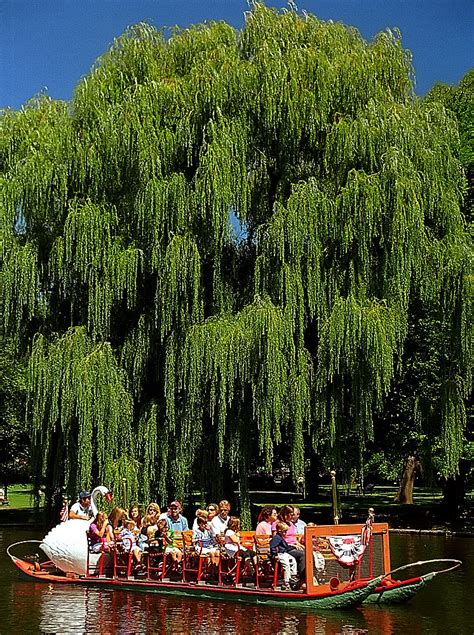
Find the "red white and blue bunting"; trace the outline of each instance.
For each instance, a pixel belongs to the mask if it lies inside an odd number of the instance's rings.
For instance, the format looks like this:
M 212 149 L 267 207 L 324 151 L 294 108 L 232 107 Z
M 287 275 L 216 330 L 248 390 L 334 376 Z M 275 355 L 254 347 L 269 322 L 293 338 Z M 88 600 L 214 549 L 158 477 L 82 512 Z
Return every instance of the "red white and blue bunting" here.
M 349 567 L 353 566 L 359 563 L 363 556 L 367 546 L 367 542 L 365 545 L 361 534 L 357 535 L 333 536 L 328 536 L 329 547 L 339 563 L 344 566 Z

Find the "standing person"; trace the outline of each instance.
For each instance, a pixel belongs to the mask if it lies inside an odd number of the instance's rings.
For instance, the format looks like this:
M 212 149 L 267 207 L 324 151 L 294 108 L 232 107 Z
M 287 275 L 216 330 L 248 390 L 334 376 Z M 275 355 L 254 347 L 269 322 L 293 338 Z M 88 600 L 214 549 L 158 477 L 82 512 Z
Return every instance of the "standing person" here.
M 307 523 L 304 521 L 300 519 L 300 514 L 301 512 L 299 507 L 294 506 L 293 509 L 293 525 L 294 523 L 296 529 L 296 533 L 299 535 L 303 535 L 304 533 L 304 528 L 306 527 Z
M 219 513 L 211 520 L 210 525 L 210 531 L 213 536 L 222 536 L 227 528 L 228 524 L 231 507 L 230 503 L 226 500 L 222 500 L 218 506 Z
M 180 501 L 174 501 L 169 504 L 167 513 L 161 514 L 159 519 L 166 519 L 168 526 L 168 528 L 174 531 L 185 531 L 189 529 L 188 522 L 186 518 L 181 514 L 182 508 Z
M 290 581 L 297 583 L 296 573 L 297 575 L 297 561 L 292 553 L 292 549 L 285 539 L 287 533 L 288 527 L 286 523 L 279 521 L 276 525 L 276 532 L 270 541 L 270 555 L 279 561 L 283 570 L 283 581 L 282 590 L 290 590 Z
M 75 519 L 88 520 L 92 517 L 91 496 L 89 492 L 84 490 L 79 493 L 78 497 L 78 501 L 72 505 L 69 511 L 69 519 Z

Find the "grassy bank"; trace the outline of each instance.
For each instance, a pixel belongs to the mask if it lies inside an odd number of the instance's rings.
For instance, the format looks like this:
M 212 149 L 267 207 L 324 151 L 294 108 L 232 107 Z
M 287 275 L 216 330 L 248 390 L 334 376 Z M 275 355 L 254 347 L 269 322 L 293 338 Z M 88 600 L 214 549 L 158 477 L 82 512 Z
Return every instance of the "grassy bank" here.
M 15 484 L 8 487 L 7 493 L 8 497 L 9 505 L 0 506 L 0 511 L 3 509 L 20 509 L 31 508 L 35 506 L 34 490 L 32 484 Z M 42 501 L 39 505 L 43 505 Z
M 376 486 L 372 492 L 359 495 L 354 492 L 348 495 L 344 494 L 346 487 L 340 486 L 339 491 L 340 523 L 364 522 L 367 517 L 368 507 L 375 508 L 376 520 L 389 523 L 391 527 L 423 529 L 443 528 L 474 529 L 474 490 L 467 493 L 464 513 L 455 519 L 449 518 L 443 502 L 442 490 L 433 488 L 414 488 L 414 505 L 401 505 L 393 502 L 397 489 L 393 486 Z M 255 510 L 264 505 L 279 505 L 284 503 L 297 504 L 301 509 L 301 517 L 307 521 L 312 521 L 318 524 L 333 524 L 333 515 L 330 485 L 320 487 L 320 494 L 317 500 L 304 499 L 297 494 L 285 493 L 253 493 L 252 500 Z
M 449 519 L 443 505 L 441 489 L 415 488 L 413 505 L 400 505 L 392 502 L 397 489 L 392 486 L 376 486 L 372 492 L 358 495 L 354 492 L 345 496 L 345 486 L 339 486 L 340 523 L 364 522 L 367 517 L 367 508 L 374 507 L 377 521 L 386 522 L 393 528 L 434 529 L 441 528 L 474 530 L 474 490 L 467 493 L 463 515 L 457 519 Z M 301 517 L 308 522 L 312 521 L 318 524 L 333 524 L 333 517 L 330 486 L 321 486 L 317 500 L 302 497 L 296 492 L 275 491 L 251 492 L 252 515 L 255 522 L 259 510 L 266 505 L 274 505 L 278 507 L 286 503 L 298 505 L 301 509 Z M 15 518 L 14 510 L 23 511 L 32 510 L 35 504 L 33 485 L 16 484 L 8 488 L 9 506 L 0 506 L 0 524 Z M 191 505 L 185 510 L 191 520 L 194 513 L 195 506 Z M 32 512 L 31 516 L 38 516 Z

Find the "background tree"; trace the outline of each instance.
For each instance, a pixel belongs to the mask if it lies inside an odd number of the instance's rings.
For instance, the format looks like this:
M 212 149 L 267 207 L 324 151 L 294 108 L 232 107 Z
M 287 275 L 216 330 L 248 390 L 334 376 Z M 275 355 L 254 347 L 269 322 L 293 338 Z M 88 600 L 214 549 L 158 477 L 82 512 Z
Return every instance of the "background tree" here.
M 470 468 L 472 449 L 472 424 L 467 426 L 465 435 L 461 435 L 462 453 L 458 455 L 458 464 L 447 469 L 443 447 L 444 443 L 440 414 L 443 406 L 443 392 L 456 364 L 456 355 L 452 351 L 451 323 L 445 319 L 439 302 L 415 297 L 411 303 L 408 336 L 405 342 L 401 368 L 385 403 L 384 411 L 379 417 L 374 445 L 370 447 L 368 469 L 378 470 L 392 480 L 396 476 L 401 475 L 401 487 L 396 497 L 396 502 L 413 502 L 411 494 L 415 472 L 412 468 L 416 461 L 422 462 L 424 482 L 433 483 L 439 478 L 443 486 L 446 502 L 453 517 L 457 516 L 464 497 L 465 481 Z M 472 88 L 474 72 L 470 70 L 457 86 L 436 85 L 424 99 L 428 103 L 439 102 L 454 115 L 459 125 L 460 138 L 459 157 L 467 178 L 467 186 L 461 206 L 468 221 L 472 218 L 472 198 L 474 155 L 474 100 Z M 469 327 L 465 337 L 470 338 Z
M 253 458 L 271 468 L 275 448 L 287 444 L 294 482 L 304 473 L 305 445 L 318 452 L 327 447 L 353 455 L 362 464 L 364 448 L 373 435 L 373 416 L 382 408 L 404 350 L 413 296 L 437 304 L 451 341 L 452 363 L 444 381 L 439 412 L 444 470 L 454 473 L 462 447 L 469 360 L 466 297 L 468 244 L 460 204 L 465 183 L 458 157 L 458 128 L 442 106 L 413 99 L 410 54 L 402 48 L 399 33 L 387 31 L 366 42 L 355 29 L 291 11 L 278 12 L 255 3 L 241 32 L 219 22 L 171 32 L 169 37 L 142 23 L 126 31 L 80 83 L 70 104 L 39 97 L 19 112 L 4 111 L 1 120 L 2 297 L 5 327 L 24 349 L 32 344 L 28 378 L 28 417 L 32 425 L 36 472 L 45 476 L 50 491 L 63 481 L 71 491 L 100 479 L 112 486 L 126 476 L 132 497 L 166 496 L 182 496 L 192 481 L 213 495 L 233 489 L 229 474 L 239 479 L 243 522 L 249 519 L 247 472 Z M 236 217 L 244 236 L 237 240 L 230 219 Z
M 0 484 L 6 488 L 10 483 L 27 482 L 31 477 L 29 459 L 30 438 L 25 427 L 24 419 L 25 415 L 24 408 L 26 389 L 25 375 L 26 371 L 26 363 L 18 360 L 11 344 L 7 339 L 0 337 L 0 478 Z

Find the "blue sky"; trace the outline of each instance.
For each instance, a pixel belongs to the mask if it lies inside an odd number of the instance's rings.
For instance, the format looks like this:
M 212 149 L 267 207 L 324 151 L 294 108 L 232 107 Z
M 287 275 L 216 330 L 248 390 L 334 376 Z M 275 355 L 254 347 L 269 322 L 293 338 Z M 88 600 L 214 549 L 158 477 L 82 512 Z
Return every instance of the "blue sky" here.
M 78 80 L 89 71 L 95 59 L 107 49 L 113 38 L 122 33 L 127 26 L 145 20 L 157 27 L 178 25 L 185 26 L 207 20 L 223 19 L 239 29 L 243 23 L 243 12 L 249 8 L 245 0 L 0 0 L 0 107 L 19 108 L 28 98 L 43 90 L 53 98 L 70 99 L 74 87 Z M 386 27 L 399 27 L 402 33 L 404 46 L 412 51 L 416 75 L 416 92 L 423 95 L 436 81 L 457 84 L 467 70 L 474 65 L 474 2 L 469 0 L 300 0 L 296 2 L 300 10 L 307 10 L 322 19 L 332 19 L 356 26 L 367 40 Z M 269 6 L 286 7 L 286 1 L 266 0 Z

